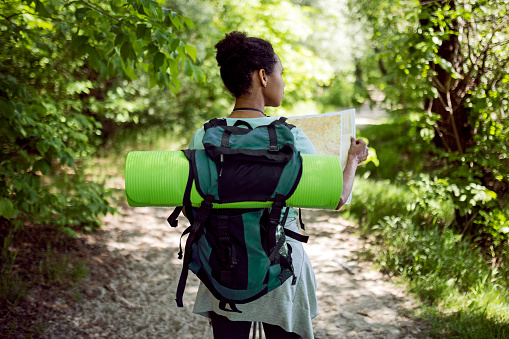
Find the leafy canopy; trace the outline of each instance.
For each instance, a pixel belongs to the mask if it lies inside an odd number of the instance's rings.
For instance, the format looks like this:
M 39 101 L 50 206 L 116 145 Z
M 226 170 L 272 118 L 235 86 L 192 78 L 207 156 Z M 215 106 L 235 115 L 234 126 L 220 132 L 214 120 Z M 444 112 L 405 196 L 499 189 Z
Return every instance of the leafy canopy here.
M 21 227 L 24 219 L 55 225 L 72 234 L 70 226 L 81 224 L 90 229 L 100 224 L 98 216 L 113 211 L 107 200 L 108 195 L 100 185 L 88 181 L 79 170 L 82 159 L 93 151 L 99 135 L 103 134 L 111 114 L 119 120 L 118 108 L 107 99 L 114 93 L 121 93 L 122 79 L 136 79 L 138 71 L 148 74 L 151 86 L 157 85 L 174 93 L 180 89 L 179 70 L 183 68 L 185 74 L 200 82 L 206 81 L 203 72 L 194 63 L 198 61 L 196 49 L 179 38 L 183 31 L 195 27 L 191 20 L 151 0 L 134 0 L 105 2 L 52 0 L 48 1 L 33 0 L 19 1 L 8 0 L 0 2 L 0 43 L 4 51 L 0 57 L 0 116 L 3 122 L 0 126 L 0 216 L 11 221 L 11 231 Z

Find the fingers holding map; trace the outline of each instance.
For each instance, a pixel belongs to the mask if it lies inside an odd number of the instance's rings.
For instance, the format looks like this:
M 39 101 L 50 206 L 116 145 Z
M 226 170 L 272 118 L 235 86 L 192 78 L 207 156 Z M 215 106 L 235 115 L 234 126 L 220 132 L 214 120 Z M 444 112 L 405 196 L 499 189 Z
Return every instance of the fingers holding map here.
M 345 168 L 352 135 L 355 139 L 355 109 L 345 110 L 345 111 L 312 115 L 289 117 L 287 122 L 303 130 L 303 131 L 313 144 L 318 153 L 324 155 L 337 155 L 340 159 L 342 168 Z M 351 195 L 347 202 L 350 203 Z

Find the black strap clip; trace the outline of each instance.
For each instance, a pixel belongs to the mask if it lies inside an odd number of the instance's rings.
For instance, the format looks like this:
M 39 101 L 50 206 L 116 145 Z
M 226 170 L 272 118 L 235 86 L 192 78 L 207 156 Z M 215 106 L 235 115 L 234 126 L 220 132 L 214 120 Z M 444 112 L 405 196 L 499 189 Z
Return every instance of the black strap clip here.
M 169 217 L 167 218 L 167 222 L 169 223 L 171 227 L 177 227 L 178 225 L 178 221 L 177 219 L 181 212 L 183 208 L 183 206 L 178 206 L 180 207 L 176 207 Z
M 243 313 L 237 308 L 235 303 L 229 300 L 221 299 L 219 303 L 219 309 L 223 310 L 224 311 L 230 312 Z M 230 309 L 226 309 L 227 303 L 230 307 Z

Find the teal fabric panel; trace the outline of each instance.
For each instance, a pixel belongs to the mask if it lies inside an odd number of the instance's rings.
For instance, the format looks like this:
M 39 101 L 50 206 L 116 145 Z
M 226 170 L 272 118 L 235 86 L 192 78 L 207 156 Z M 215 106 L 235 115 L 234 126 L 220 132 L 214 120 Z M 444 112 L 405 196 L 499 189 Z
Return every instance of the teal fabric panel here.
M 211 273 L 212 271 L 211 267 L 208 260 L 210 257 L 212 250 L 205 238 L 205 233 L 198 241 L 197 243 L 193 244 L 192 249 L 192 261 L 189 266 L 189 268 L 193 273 L 197 274 L 200 268 L 203 267 L 206 272 Z M 203 231 L 206 232 L 206 230 Z
M 249 279 L 248 284 L 248 289 L 252 289 L 255 286 L 260 286 L 263 282 L 270 264 L 270 263 L 264 250 L 260 245 L 261 242 L 260 227 L 254 227 L 244 226 L 244 234 L 248 257 L 248 261 L 250 264 L 248 268 L 248 275 Z M 242 216 L 244 225 L 259 225 L 260 213 L 256 212 L 252 212 L 250 213 L 246 213 Z
M 213 161 L 208 158 L 204 150 L 196 150 L 195 156 L 198 174 L 199 181 L 199 185 L 204 194 L 213 194 L 216 200 L 218 197 L 218 187 L 217 180 L 218 178 L 216 166 Z
M 270 279 L 269 282 L 268 287 L 269 291 L 270 291 L 282 285 L 279 279 L 277 279 L 277 277 L 281 272 L 281 267 L 278 263 L 278 265 L 274 265 L 269 267 L 269 273 L 270 277 L 275 277 L 275 279 Z
M 298 176 L 299 172 L 302 167 L 302 160 L 299 155 L 295 154 L 290 161 L 285 167 L 283 171 L 279 182 L 273 196 L 274 198 L 276 193 L 280 193 L 285 195 L 289 193 L 293 186 Z M 299 164 L 296 167 L 295 164 Z

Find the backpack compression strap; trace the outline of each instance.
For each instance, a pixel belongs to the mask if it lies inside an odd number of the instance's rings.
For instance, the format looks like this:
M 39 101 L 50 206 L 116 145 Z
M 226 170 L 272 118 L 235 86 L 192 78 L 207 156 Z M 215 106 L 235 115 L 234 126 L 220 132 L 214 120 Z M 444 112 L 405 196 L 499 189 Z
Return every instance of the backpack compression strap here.
M 178 227 L 178 221 L 177 219 L 181 212 L 184 206 L 191 206 L 191 202 L 190 198 L 193 180 L 194 180 L 194 173 L 191 166 L 189 166 L 189 170 L 188 179 L 183 197 L 183 206 L 176 207 L 169 217 L 168 216 L 167 221 L 171 227 Z M 187 159 L 189 160 L 194 156 L 195 150 L 183 150 L 182 152 L 185 154 Z
M 285 204 L 284 194 L 277 193 L 269 215 L 268 226 L 268 232 L 269 236 L 268 241 L 268 246 L 269 252 L 272 252 L 276 245 L 277 245 L 276 240 L 276 229 L 279 224 L 282 210 Z
M 186 243 L 184 257 L 183 266 L 178 285 L 177 290 L 176 297 L 177 307 L 183 307 L 183 302 L 182 300 L 184 292 L 189 269 L 189 265 L 192 259 L 192 245 L 195 241 L 197 239 L 197 235 L 201 233 L 203 229 L 204 224 L 208 217 L 212 208 L 212 202 L 214 199 L 213 195 L 208 194 L 205 198 L 200 207 L 197 214 L 195 221 L 191 227 L 189 236 Z

